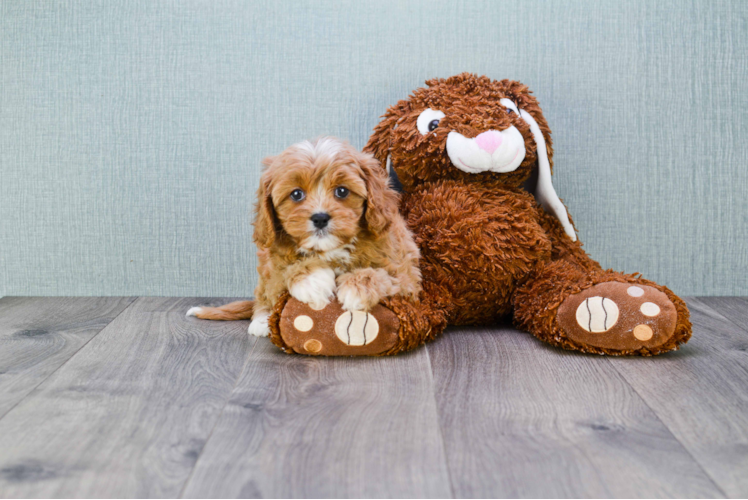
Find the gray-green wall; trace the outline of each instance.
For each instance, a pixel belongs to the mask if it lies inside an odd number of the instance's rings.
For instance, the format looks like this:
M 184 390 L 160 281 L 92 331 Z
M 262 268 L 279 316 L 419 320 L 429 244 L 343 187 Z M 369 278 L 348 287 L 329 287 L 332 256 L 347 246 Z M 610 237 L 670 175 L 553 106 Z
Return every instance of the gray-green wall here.
M 568 205 L 589 252 L 605 266 L 630 272 L 639 271 L 683 294 L 748 294 L 748 1 L 618 1 L 408 2 L 164 1 L 53 1 L 0 0 L 0 295 L 251 295 L 256 279 L 249 215 L 262 159 L 295 141 L 323 134 L 338 135 L 361 147 L 384 110 L 429 78 L 467 71 L 523 81 L 538 95 L 554 134 L 557 191 Z

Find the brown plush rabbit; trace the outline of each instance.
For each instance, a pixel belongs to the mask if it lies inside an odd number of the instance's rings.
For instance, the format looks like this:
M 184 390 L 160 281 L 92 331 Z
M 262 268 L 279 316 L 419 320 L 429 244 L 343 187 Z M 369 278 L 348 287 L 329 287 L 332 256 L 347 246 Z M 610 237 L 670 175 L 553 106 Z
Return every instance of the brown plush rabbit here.
M 570 218 L 551 184 L 552 152 L 550 130 L 537 102 L 525 85 L 510 80 L 496 81 L 466 73 L 446 79 L 436 79 L 387 110 L 365 148 L 396 174 L 404 189 L 400 208 L 420 248 L 423 292 L 417 305 L 400 298 L 388 298 L 359 325 L 338 311 L 306 311 L 302 305 L 285 297 L 277 304 L 270 322 L 273 341 L 287 351 L 325 354 L 327 349 L 310 352 L 299 347 L 312 338 L 314 347 L 343 341 L 347 346 L 328 351 L 337 354 L 391 354 L 417 346 L 441 333 L 446 325 L 492 324 L 503 318 L 513 317 L 516 326 L 551 344 L 579 351 L 617 355 L 653 355 L 673 350 L 690 338 L 691 326 L 685 303 L 667 288 L 637 276 L 603 269 L 583 251 Z M 344 328 L 368 328 L 370 337 L 376 324 L 377 347 L 347 342 L 341 334 Z M 304 333 L 293 330 L 294 318 L 301 314 L 319 315 L 321 328 Z

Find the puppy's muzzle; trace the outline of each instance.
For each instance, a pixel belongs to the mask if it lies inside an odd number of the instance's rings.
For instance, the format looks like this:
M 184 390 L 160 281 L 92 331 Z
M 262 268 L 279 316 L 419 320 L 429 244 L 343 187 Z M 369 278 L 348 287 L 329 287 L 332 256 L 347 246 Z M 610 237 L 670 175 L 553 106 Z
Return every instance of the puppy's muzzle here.
M 329 214 L 320 212 L 313 214 L 310 218 L 313 224 L 316 229 L 322 229 L 326 228 L 329 222 L 330 218 L 331 218 Z

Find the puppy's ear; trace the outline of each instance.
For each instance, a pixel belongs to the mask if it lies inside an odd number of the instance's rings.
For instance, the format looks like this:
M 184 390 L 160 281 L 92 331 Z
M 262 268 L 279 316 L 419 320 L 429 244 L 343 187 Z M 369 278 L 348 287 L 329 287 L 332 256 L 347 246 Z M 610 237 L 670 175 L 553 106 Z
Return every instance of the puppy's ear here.
M 389 187 L 389 178 L 377 159 L 368 153 L 357 153 L 356 158 L 362 173 L 362 177 L 366 185 L 367 194 L 364 218 L 367 229 L 376 236 L 384 233 L 398 214 L 399 206 L 399 195 Z
M 372 154 L 380 163 L 381 167 L 385 167 L 388 174 L 390 173 L 390 150 L 393 140 L 393 134 L 399 120 L 410 108 L 408 101 L 402 99 L 397 105 L 391 106 L 381 118 L 381 121 L 376 126 L 367 144 L 364 148 L 364 152 Z
M 269 156 L 265 158 L 261 162 L 263 166 L 266 169 L 274 162 L 277 157 L 275 156 Z
M 255 210 L 254 233 L 253 237 L 257 246 L 265 248 L 271 247 L 275 242 L 282 229 L 280 222 L 275 211 L 270 191 L 270 186 L 271 176 L 267 170 L 261 177 L 260 182 L 260 186 L 257 192 L 257 201 Z

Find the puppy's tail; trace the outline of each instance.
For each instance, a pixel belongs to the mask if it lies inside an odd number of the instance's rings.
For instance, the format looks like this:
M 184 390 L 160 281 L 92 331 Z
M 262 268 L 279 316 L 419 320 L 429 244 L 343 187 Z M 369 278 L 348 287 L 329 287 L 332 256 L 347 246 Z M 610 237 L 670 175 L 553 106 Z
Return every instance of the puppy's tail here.
M 209 320 L 238 320 L 251 319 L 253 314 L 254 305 L 254 301 L 237 301 L 218 307 L 193 307 L 189 309 L 186 315 Z

